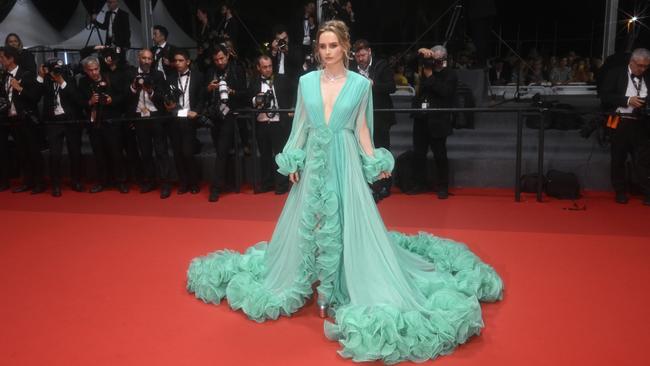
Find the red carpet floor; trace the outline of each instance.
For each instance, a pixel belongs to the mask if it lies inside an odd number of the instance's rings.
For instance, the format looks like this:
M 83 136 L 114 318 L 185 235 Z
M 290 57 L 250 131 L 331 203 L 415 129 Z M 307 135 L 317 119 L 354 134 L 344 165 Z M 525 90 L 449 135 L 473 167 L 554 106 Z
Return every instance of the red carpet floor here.
M 225 306 L 206 305 L 185 292 L 185 272 L 191 258 L 222 248 L 240 249 L 269 238 L 286 196 L 242 194 L 227 194 L 216 204 L 208 204 L 205 190 L 198 195 L 173 196 L 164 202 L 154 194 L 106 192 L 94 195 L 66 191 L 60 200 L 44 195 L 0 193 L 0 365 L 352 365 L 337 355 L 338 345 L 325 339 L 314 302 L 290 318 L 258 324 Z M 379 205 L 388 228 L 414 233 L 422 229 L 466 243 L 485 261 L 493 265 L 507 284 L 504 301 L 483 305 L 486 329 L 452 354 L 432 362 L 436 365 L 650 365 L 648 325 L 650 321 L 650 209 L 634 199 L 626 206 L 616 205 L 608 193 L 589 193 L 579 202 L 586 210 L 568 210 L 572 202 L 552 200 L 538 204 L 531 195 L 516 204 L 509 190 L 460 190 L 448 201 L 437 201 L 433 195 L 411 196 L 396 194 Z

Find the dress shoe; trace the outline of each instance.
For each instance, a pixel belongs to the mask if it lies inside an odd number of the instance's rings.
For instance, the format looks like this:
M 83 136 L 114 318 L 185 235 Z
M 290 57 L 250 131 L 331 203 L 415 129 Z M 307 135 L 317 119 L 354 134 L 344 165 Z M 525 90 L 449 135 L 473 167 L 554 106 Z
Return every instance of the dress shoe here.
M 84 190 L 84 186 L 79 182 L 73 182 L 71 185 L 71 189 L 76 192 L 83 192 Z
M 147 193 L 152 191 L 155 189 L 155 185 L 152 183 L 145 183 L 140 185 L 140 193 Z
M 11 187 L 10 186 L 9 182 L 3 182 L 5 181 L 1 182 L 0 183 L 0 192 L 2 192 L 7 190 Z
M 171 193 L 171 189 L 170 186 L 166 185 L 161 186 L 160 197 L 162 199 L 166 199 L 170 197 Z
M 416 185 L 409 190 L 405 192 L 408 195 L 413 195 L 425 193 L 429 190 L 425 187 L 420 185 Z
M 616 192 L 615 201 L 616 203 L 623 204 L 627 204 L 629 200 L 627 196 L 624 192 Z
M 449 195 L 448 191 L 444 190 L 440 190 L 442 191 L 438 191 L 437 194 L 438 199 L 446 199 L 450 196 Z
M 189 192 L 189 188 L 188 185 L 184 184 L 180 184 L 177 190 L 177 194 L 181 195 L 186 193 Z
M 53 185 L 51 195 L 54 197 L 61 197 L 61 189 L 59 185 Z
M 650 195 L 646 195 L 644 198 L 643 203 L 643 205 L 650 206 Z
M 117 187 L 119 192 L 125 194 L 129 192 L 129 188 L 127 184 L 123 183 L 119 183 Z
M 33 187 L 30 194 L 35 195 L 35 194 L 39 194 L 45 192 L 46 188 L 45 185 L 41 184 L 38 184 Z
M 91 193 L 98 193 L 103 191 L 104 190 L 104 186 L 101 184 L 96 184 L 92 186 L 89 191 Z
M 23 185 L 18 186 L 13 189 L 12 190 L 13 193 L 20 193 L 25 192 L 31 189 L 31 186 L 23 184 Z
M 192 185 L 190 188 L 190 193 L 193 194 L 198 194 L 200 192 L 200 188 L 196 185 Z
M 209 196 L 208 201 L 211 202 L 217 202 L 219 199 L 219 191 L 215 190 L 211 190 Z

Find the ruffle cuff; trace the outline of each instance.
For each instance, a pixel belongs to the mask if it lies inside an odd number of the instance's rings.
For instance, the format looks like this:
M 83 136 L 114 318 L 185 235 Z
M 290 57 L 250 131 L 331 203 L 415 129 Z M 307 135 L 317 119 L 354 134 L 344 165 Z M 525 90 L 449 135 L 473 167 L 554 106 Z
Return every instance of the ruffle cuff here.
M 277 171 L 285 176 L 300 170 L 304 167 L 305 153 L 302 149 L 294 148 L 290 148 L 285 151 L 276 155 L 275 159 L 278 167 Z
M 364 175 L 368 183 L 373 183 L 382 171 L 391 172 L 393 169 L 395 164 L 393 155 L 389 151 L 384 148 L 373 149 L 375 150 L 373 156 L 369 156 L 364 153 L 361 153 Z

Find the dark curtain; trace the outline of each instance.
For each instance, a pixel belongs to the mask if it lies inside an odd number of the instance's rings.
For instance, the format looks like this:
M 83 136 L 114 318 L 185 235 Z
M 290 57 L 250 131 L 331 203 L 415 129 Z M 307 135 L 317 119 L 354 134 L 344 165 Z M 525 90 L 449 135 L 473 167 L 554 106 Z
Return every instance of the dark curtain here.
M 0 1 L 0 22 L 2 22 L 9 13 L 15 4 L 17 0 L 2 0 L 4 1 Z
M 57 30 L 62 30 L 68 22 L 70 18 L 70 14 L 73 14 L 79 1 L 80 0 L 59 0 L 55 1 L 47 0 L 32 0 L 33 3 L 43 17 Z

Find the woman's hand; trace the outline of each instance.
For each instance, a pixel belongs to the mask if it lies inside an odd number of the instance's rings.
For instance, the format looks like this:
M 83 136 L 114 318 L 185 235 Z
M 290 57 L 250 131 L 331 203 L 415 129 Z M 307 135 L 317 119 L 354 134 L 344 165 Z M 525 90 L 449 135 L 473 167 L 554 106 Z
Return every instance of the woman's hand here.
M 289 174 L 289 178 L 290 182 L 294 184 L 298 183 L 299 179 L 299 175 L 297 171 L 293 173 L 291 173 Z
M 391 177 L 391 173 L 386 171 L 379 173 L 379 179 L 386 179 L 390 177 Z

